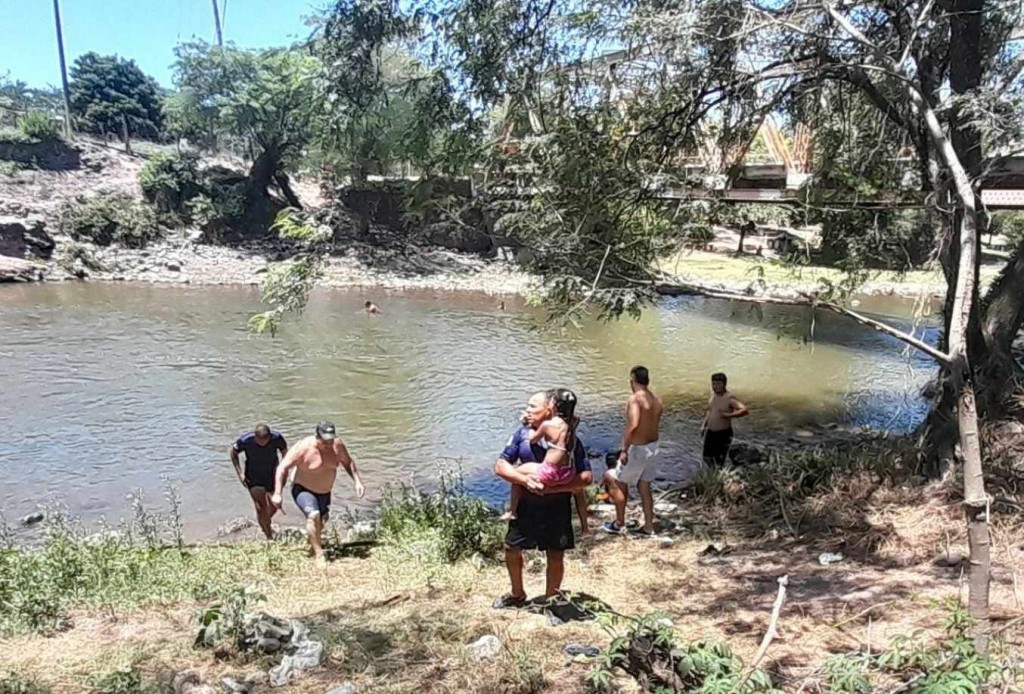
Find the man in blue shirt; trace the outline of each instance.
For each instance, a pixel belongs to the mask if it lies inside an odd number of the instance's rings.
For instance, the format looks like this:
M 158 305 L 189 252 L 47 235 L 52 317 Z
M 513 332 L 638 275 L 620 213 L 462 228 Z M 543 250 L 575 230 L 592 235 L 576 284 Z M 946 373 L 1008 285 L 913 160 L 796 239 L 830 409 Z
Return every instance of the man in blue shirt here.
M 537 549 L 546 552 L 547 566 L 545 597 L 551 597 L 559 592 L 564 573 L 564 552 L 574 547 L 571 500 L 574 494 L 583 490 L 592 482 L 592 471 L 583 445 L 577 438 L 572 457 L 577 475 L 568 483 L 536 492 L 526 491 L 519 502 L 517 518 L 510 521 L 505 540 L 505 560 L 511 584 L 511 592 L 494 601 L 494 608 L 514 608 L 526 605 L 526 594 L 523 579 L 523 549 Z M 495 473 L 505 481 L 526 487 L 527 476 L 516 468 L 521 463 L 543 461 L 546 451 L 542 446 L 529 444 L 529 431 L 552 416 L 554 391 L 547 393 L 538 393 L 531 397 L 523 414 L 523 423 L 513 434 L 495 465 Z M 586 508 L 580 508 L 581 517 L 585 525 Z
M 273 538 L 271 519 L 277 509 L 271 504 L 268 495 L 275 489 L 275 474 L 279 463 L 288 451 L 285 439 L 280 433 L 273 431 L 265 424 L 258 424 L 252 432 L 245 434 L 236 440 L 230 451 L 231 460 L 240 481 L 248 490 L 255 507 L 259 524 L 268 540 Z M 245 455 L 244 473 L 240 461 L 240 453 Z

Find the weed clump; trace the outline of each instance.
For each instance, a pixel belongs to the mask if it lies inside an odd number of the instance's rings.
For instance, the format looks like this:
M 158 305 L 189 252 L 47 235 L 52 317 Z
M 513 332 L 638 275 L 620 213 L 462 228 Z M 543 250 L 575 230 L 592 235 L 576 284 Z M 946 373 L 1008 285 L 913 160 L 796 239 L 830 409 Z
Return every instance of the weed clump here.
M 406 485 L 387 489 L 382 500 L 377 528 L 378 538 L 385 543 L 413 554 L 423 561 L 434 563 L 448 563 L 475 556 L 493 557 L 501 547 L 503 529 L 495 520 L 495 513 L 485 502 L 468 494 L 460 474 L 446 473 L 441 476 L 438 489 L 430 494 Z

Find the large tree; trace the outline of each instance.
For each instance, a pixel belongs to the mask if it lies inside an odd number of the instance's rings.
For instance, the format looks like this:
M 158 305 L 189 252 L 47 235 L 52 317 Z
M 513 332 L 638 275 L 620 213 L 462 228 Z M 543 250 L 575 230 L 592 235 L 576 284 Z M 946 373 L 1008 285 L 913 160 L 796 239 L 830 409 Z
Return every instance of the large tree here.
M 237 222 L 266 228 L 271 220 L 274 206 L 267 193 L 271 186 L 277 186 L 288 206 L 299 208 L 301 204 L 290 187 L 288 172 L 296 167 L 313 131 L 314 121 L 322 111 L 315 99 L 313 59 L 296 51 L 280 50 L 257 51 L 215 46 L 200 41 L 180 44 L 176 49 L 175 81 L 180 93 L 174 102 L 174 120 L 180 133 L 206 135 L 208 144 L 219 136 L 239 139 L 250 164 L 244 186 L 245 218 Z
M 127 60 L 114 55 L 104 56 L 91 52 L 77 57 L 70 71 L 71 108 L 81 130 L 103 135 L 117 133 L 123 140 L 126 150 L 130 155 L 132 137 L 158 138 L 163 128 L 163 117 L 159 87 L 154 79 L 143 73 L 133 60 Z

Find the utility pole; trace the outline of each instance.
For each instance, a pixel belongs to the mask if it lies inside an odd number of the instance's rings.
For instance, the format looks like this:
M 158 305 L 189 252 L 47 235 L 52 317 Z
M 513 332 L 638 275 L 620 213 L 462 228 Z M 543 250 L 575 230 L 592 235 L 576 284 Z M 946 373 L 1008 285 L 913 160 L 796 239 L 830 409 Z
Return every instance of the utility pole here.
M 223 48 L 223 40 L 220 15 L 217 0 L 211 0 L 213 8 L 215 23 L 217 43 L 220 48 Z
M 59 0 L 53 0 L 54 13 L 56 29 L 56 33 L 62 81 L 64 105 L 64 132 L 65 136 L 69 141 L 72 137 L 71 117 L 69 89 L 60 14 Z

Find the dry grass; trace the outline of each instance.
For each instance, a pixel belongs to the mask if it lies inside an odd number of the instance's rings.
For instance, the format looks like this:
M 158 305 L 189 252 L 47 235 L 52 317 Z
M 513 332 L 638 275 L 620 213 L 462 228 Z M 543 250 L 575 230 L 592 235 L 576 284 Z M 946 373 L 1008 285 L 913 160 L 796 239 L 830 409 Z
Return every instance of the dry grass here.
M 765 630 L 779 575 L 789 575 L 789 591 L 780 622 L 780 633 L 763 664 L 789 692 L 815 673 L 828 654 L 883 649 L 892 637 L 918 630 L 937 634 L 944 616 L 943 601 L 966 594 L 957 555 L 966 553 L 958 504 L 933 489 L 884 484 L 858 496 L 856 481 L 804 501 L 808 514 L 831 512 L 829 524 L 809 525 L 797 540 L 783 529 L 749 538 L 749 518 L 739 513 L 729 519 L 716 504 L 682 503 L 674 518 L 681 529 L 669 547 L 648 539 L 592 537 L 567 558 L 566 587 L 596 596 L 622 614 L 666 612 L 684 639 L 724 639 L 744 661 L 752 657 Z M 503 567 L 462 562 L 452 565 L 426 565 L 386 550 L 364 559 L 338 559 L 325 572 L 317 570 L 297 551 L 265 586 L 267 612 L 305 621 L 326 645 L 325 663 L 281 692 L 321 692 L 350 680 L 363 692 L 584 692 L 585 665 L 568 662 L 560 652 L 567 643 L 580 642 L 606 647 L 610 637 L 594 622 L 552 627 L 536 614 L 491 610 L 491 600 L 507 588 Z M 167 681 L 180 669 L 197 668 L 210 682 L 268 669 L 269 659 L 216 659 L 211 652 L 193 650 L 192 605 L 154 608 L 115 619 L 95 614 L 75 614 L 74 629 L 51 638 L 24 636 L 0 644 L 7 668 L 36 678 L 60 692 L 84 692 L 90 674 L 135 664 L 149 681 Z M 1014 595 L 1013 570 L 1024 568 L 1024 531 L 1020 517 L 1005 514 L 994 519 L 992 610 L 997 625 L 1022 612 Z M 497 634 L 506 648 L 494 661 L 474 662 L 465 646 L 485 634 Z M 821 566 L 816 557 L 823 548 L 839 549 L 851 557 L 833 566 Z M 1019 626 L 1004 633 L 1006 647 L 1024 653 L 1024 628 Z M 537 592 L 543 584 L 542 558 L 527 573 L 528 587 Z M 709 537 L 730 547 L 722 556 L 703 556 Z M 874 532 L 877 537 L 858 552 L 852 549 Z
M 835 284 L 842 282 L 843 274 L 839 269 L 821 266 L 798 266 L 771 259 L 686 249 L 657 263 L 660 269 L 682 278 L 700 282 L 749 283 L 759 278 L 771 285 L 803 287 L 813 287 L 823 279 Z M 920 270 L 901 273 L 890 271 L 874 271 L 864 289 L 867 293 L 892 291 L 901 294 L 944 293 L 946 286 L 940 270 Z M 997 274 L 999 267 L 995 265 L 984 265 L 981 271 L 982 284 L 986 286 Z

